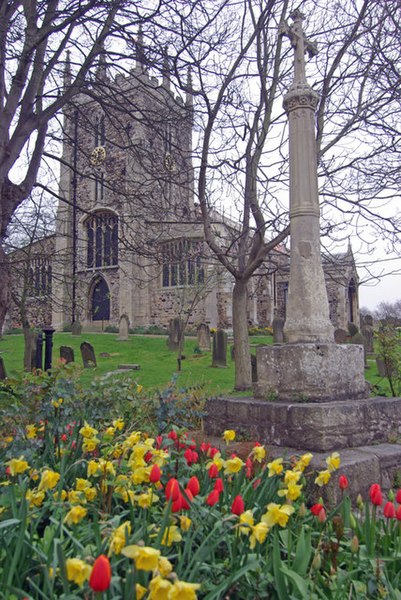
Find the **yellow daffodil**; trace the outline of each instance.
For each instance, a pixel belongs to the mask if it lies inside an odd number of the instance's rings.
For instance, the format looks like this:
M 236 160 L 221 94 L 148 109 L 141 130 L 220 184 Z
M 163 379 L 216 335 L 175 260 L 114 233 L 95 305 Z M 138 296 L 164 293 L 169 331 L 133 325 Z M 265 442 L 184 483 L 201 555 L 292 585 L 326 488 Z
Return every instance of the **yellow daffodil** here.
M 222 436 L 224 440 L 227 444 L 231 441 L 235 440 L 236 434 L 237 433 L 233 430 L 225 430 Z
M 149 590 L 150 592 L 148 596 L 148 600 L 165 600 L 169 598 L 169 593 L 172 587 L 172 583 L 166 579 L 159 575 L 157 575 L 150 581 L 149 586 Z
M 282 527 L 286 527 L 289 518 L 295 510 L 293 506 L 287 505 L 279 505 L 275 503 L 269 503 L 267 507 L 267 512 L 261 517 L 261 521 L 265 523 L 270 527 L 271 527 L 277 524 Z
M 240 525 L 239 529 L 241 533 L 247 535 L 251 532 L 251 528 L 254 524 L 254 520 L 253 515 L 251 510 L 248 510 L 244 512 L 239 516 L 239 521 Z
M 149 508 L 153 503 L 157 503 L 159 500 L 158 496 L 151 491 L 149 492 L 140 494 L 136 496 L 136 500 L 138 504 L 141 508 Z
M 225 473 L 229 473 L 231 474 L 238 473 L 244 465 L 244 463 L 237 455 L 236 457 L 228 459 L 224 461 L 224 465 Z
M 89 477 L 95 475 L 100 475 L 101 473 L 101 468 L 99 463 L 95 460 L 91 460 L 88 462 L 87 471 L 87 477 Z
M 122 418 L 118 418 L 120 419 L 113 420 L 112 424 L 114 428 L 120 431 L 123 429 L 125 424 L 123 419 Z
M 101 458 L 100 460 L 99 458 L 99 464 L 100 468 L 103 473 L 108 475 L 115 476 L 115 468 L 112 462 Z
M 59 398 L 56 400 L 54 400 L 50 403 L 52 403 L 53 407 L 57 409 L 58 408 L 62 405 L 64 401 L 63 398 Z
M 296 463 L 293 468 L 294 471 L 299 471 L 303 472 L 307 466 L 309 466 L 310 463 L 313 457 L 313 454 L 309 452 L 302 455 Z
M 6 463 L 8 465 L 10 474 L 13 476 L 24 473 L 26 470 L 30 468 L 28 462 L 24 460 L 25 459 L 22 455 L 19 459 L 15 459 L 15 458 L 12 459 Z
M 59 493 L 59 491 L 54 492 L 53 497 L 55 501 L 60 501 L 64 502 L 67 497 L 67 493 L 66 490 L 62 489 Z
M 315 478 L 315 482 L 318 486 L 322 487 L 328 483 L 331 477 L 330 471 L 328 470 L 324 470 L 319 472 L 317 477 Z
M 40 482 L 38 488 L 39 490 L 43 490 L 45 491 L 53 489 L 57 484 L 60 478 L 60 474 L 52 470 L 46 469 L 42 473 Z
M 158 564 L 157 569 L 160 574 L 164 577 L 168 577 L 168 576 L 172 571 L 173 570 L 173 566 L 170 561 L 166 558 L 161 556 L 158 560 Z
M 39 507 L 41 506 L 45 497 L 45 493 L 44 491 L 32 490 L 28 490 L 25 497 L 28 502 L 30 506 L 34 506 Z
M 249 540 L 250 542 L 250 548 L 252 551 L 255 547 L 257 542 L 260 544 L 264 542 L 267 536 L 269 529 L 268 524 L 263 521 L 252 527 L 252 532 Z
M 112 533 L 111 538 L 109 550 L 109 554 L 113 554 L 119 555 L 126 544 L 126 539 L 131 533 L 131 524 L 129 521 L 125 521 Z
M 98 433 L 98 431 L 90 426 L 86 421 L 79 431 L 79 433 L 85 438 L 91 438 L 95 437 Z
M 326 463 L 328 467 L 328 469 L 330 473 L 340 468 L 340 456 L 338 452 L 333 452 L 330 456 L 326 458 Z
M 209 469 L 213 464 L 217 466 L 218 471 L 219 471 L 223 468 L 225 461 L 221 458 L 221 454 L 219 452 L 215 454 L 212 461 L 209 461 L 206 465 L 206 469 Z
M 92 567 L 87 564 L 82 560 L 77 558 L 67 558 L 66 563 L 67 579 L 73 582 L 82 587 L 85 581 L 89 579 L 91 573 Z
M 158 565 L 158 561 L 160 556 L 160 551 L 151 547 L 135 545 L 130 545 L 123 548 L 122 551 L 123 555 L 134 560 L 136 568 L 139 570 L 150 571 L 157 569 Z
M 261 462 L 263 461 L 266 456 L 266 451 L 264 447 L 262 446 L 255 446 L 252 451 L 252 454 L 255 460 L 260 463 Z
M 196 592 L 201 586 L 198 584 L 192 583 L 176 580 L 174 583 L 172 588 L 169 592 L 168 596 L 169 600 L 196 600 L 197 597 Z
M 70 510 L 65 517 L 63 522 L 69 524 L 67 525 L 77 524 L 85 517 L 87 513 L 87 509 L 79 505 L 74 505 Z
M 26 438 L 29 439 L 34 439 L 37 435 L 37 427 L 33 424 L 28 424 L 26 427 L 25 432 L 26 430 Z
M 170 525 L 170 526 L 166 528 L 163 534 L 162 540 L 161 543 L 166 546 L 171 546 L 174 542 L 178 542 L 182 540 L 182 537 L 179 528 L 175 525 Z
M 147 592 L 147 588 L 138 583 L 137 582 L 135 590 L 136 592 L 135 598 L 136 596 L 136 600 L 142 600 L 142 599 L 145 595 Z
M 302 485 L 295 483 L 295 481 L 289 481 L 287 485 L 287 487 L 282 489 L 277 492 L 280 497 L 285 497 L 289 500 L 293 501 L 297 499 L 301 494 L 302 490 Z
M 142 385 L 138 385 L 137 384 L 136 391 L 139 395 L 142 391 L 143 390 L 143 386 Z
M 82 448 L 84 452 L 92 452 L 96 449 L 100 442 L 100 441 L 97 437 L 93 437 L 91 438 L 85 438 Z
M 84 492 L 86 500 L 89 502 L 93 502 L 97 495 L 97 491 L 96 488 L 92 487 L 88 488 L 85 488 Z
M 180 522 L 180 526 L 183 531 L 188 531 L 190 527 L 192 522 L 190 518 L 185 515 L 180 515 L 179 518 Z
M 133 484 L 138 485 L 149 482 L 149 475 L 150 469 L 146 467 L 139 467 L 134 469 L 134 471 L 131 476 L 131 480 Z
M 289 484 L 290 482 L 297 483 L 298 483 L 299 479 L 301 478 L 302 474 L 300 471 L 286 470 L 284 476 L 284 484 Z
M 283 460 L 282 458 L 278 458 L 267 464 L 267 468 L 269 469 L 268 474 L 269 477 L 280 474 L 283 470 Z
M 75 487 L 77 491 L 84 491 L 86 487 L 87 488 L 91 486 L 91 484 L 87 479 L 81 478 L 76 478 L 76 480 Z
M 76 504 L 85 503 L 85 497 L 83 492 L 75 490 L 70 490 L 68 493 L 68 501 L 72 504 Z

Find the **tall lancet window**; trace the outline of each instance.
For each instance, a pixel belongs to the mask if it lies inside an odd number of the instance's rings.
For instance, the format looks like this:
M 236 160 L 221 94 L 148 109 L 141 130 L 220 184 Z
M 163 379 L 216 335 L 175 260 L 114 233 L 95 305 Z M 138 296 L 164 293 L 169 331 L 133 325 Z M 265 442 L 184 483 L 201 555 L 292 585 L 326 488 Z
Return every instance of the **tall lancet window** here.
M 105 116 L 101 114 L 95 117 L 94 132 L 94 144 L 95 148 L 91 157 L 91 161 L 95 169 L 95 202 L 98 204 L 102 204 L 105 197 L 105 184 L 103 166 L 104 161 L 106 157 L 105 145 L 106 141 Z
M 87 241 L 87 268 L 100 268 L 117 266 L 118 262 L 118 217 L 114 213 L 103 211 L 92 215 L 87 219 L 85 224 Z

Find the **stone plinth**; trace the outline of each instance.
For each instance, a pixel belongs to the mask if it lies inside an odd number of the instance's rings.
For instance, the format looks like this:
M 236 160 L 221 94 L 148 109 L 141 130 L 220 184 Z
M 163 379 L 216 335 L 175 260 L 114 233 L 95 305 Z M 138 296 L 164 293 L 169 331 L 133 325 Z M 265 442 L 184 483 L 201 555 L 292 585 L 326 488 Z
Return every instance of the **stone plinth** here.
M 298 343 L 279 346 L 265 346 L 257 349 L 257 360 L 258 380 L 254 385 L 254 395 L 256 399 L 271 400 L 287 402 L 323 402 L 366 397 L 367 393 L 366 384 L 364 376 L 364 360 L 363 347 L 358 345 L 347 345 L 319 343 L 312 343 L 304 344 Z
M 226 429 L 233 429 L 241 433 L 246 433 L 253 439 L 265 444 L 284 447 L 301 448 L 306 450 L 323 452 L 373 444 L 384 443 L 401 436 L 401 398 L 368 398 L 319 403 L 270 402 L 251 398 L 229 398 L 210 399 L 206 408 L 207 416 L 203 422 L 206 435 L 220 435 Z

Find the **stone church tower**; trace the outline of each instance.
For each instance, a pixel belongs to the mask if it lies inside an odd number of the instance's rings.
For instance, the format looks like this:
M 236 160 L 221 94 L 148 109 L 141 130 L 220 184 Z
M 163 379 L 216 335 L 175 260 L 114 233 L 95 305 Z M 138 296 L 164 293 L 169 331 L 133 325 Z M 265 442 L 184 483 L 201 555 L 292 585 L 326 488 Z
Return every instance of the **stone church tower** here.
M 192 96 L 188 92 L 184 101 L 172 91 L 168 76 L 168 63 L 166 58 L 162 83 L 150 76 L 142 60 L 137 60 L 135 68 L 125 77 L 109 78 L 105 65 L 100 63 L 92 86 L 65 110 L 60 196 L 55 246 L 53 325 L 59 329 L 77 319 L 87 327 L 102 329 L 109 323 L 117 324 L 121 315 L 127 315 L 132 326 L 165 325 L 183 309 L 182 295 L 192 296 L 195 287 L 206 285 L 202 224 L 196 217 L 193 198 L 192 139 L 193 115 Z M 193 324 L 206 320 L 214 327 L 218 324 L 216 305 L 216 289 L 224 285 L 224 277 L 219 277 L 220 283 L 215 282 L 201 294 L 202 301 L 193 306 Z M 64 85 L 69 85 L 69 71 L 67 67 Z

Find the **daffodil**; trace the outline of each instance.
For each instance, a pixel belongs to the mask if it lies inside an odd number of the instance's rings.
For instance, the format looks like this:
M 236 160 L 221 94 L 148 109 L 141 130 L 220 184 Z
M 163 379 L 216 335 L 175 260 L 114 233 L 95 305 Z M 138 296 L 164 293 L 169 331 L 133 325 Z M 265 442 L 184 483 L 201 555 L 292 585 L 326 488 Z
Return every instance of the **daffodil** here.
M 180 522 L 180 526 L 183 531 L 188 531 L 190 527 L 192 522 L 190 518 L 185 515 L 180 515 L 179 518 Z
M 92 438 L 85 438 L 83 443 L 82 448 L 84 452 L 92 452 L 96 449 L 100 442 L 99 438 L 94 437 L 90 437 Z
M 267 536 L 269 529 L 268 524 L 262 521 L 262 522 L 258 523 L 254 526 L 252 528 L 251 534 L 249 539 L 251 551 L 255 548 L 257 542 L 260 544 L 264 542 Z
M 110 556 L 113 553 L 119 555 L 126 544 L 126 539 L 131 533 L 131 523 L 128 521 L 124 521 L 112 534 L 109 548 L 109 552 Z
M 68 492 L 68 500 L 70 504 L 76 504 L 85 503 L 85 496 L 83 492 L 75 490 L 71 490 L 69 491 Z
M 266 456 L 266 451 L 264 447 L 262 446 L 254 446 L 253 451 L 252 449 L 252 454 L 255 460 L 260 463 L 261 462 L 263 461 Z
M 148 600 L 167 600 L 169 597 L 169 593 L 173 587 L 171 582 L 159 575 L 157 575 L 150 581 L 149 586 L 149 590 L 150 592 L 148 596 Z
M 268 476 L 271 477 L 280 474 L 283 470 L 283 460 L 282 458 L 278 458 L 267 464 L 268 472 Z
M 13 476 L 24 473 L 26 470 L 30 468 L 28 462 L 24 460 L 23 456 L 19 457 L 21 458 L 16 459 L 14 458 L 7 462 L 6 464 L 8 465 L 10 474 Z
M 320 471 L 315 479 L 315 483 L 319 486 L 321 487 L 327 484 L 331 478 L 331 474 L 329 470 L 322 470 L 324 471 Z
M 239 529 L 242 534 L 247 535 L 251 532 L 251 528 L 254 524 L 254 520 L 253 515 L 251 510 L 247 510 L 242 513 L 239 517 L 239 522 L 240 526 Z
M 291 482 L 288 482 L 287 487 L 282 489 L 277 492 L 280 497 L 285 497 L 289 500 L 294 501 L 301 495 L 302 489 L 302 485 L 298 484 L 293 481 L 289 481 Z
M 170 600 L 196 600 L 197 597 L 196 592 L 201 586 L 200 584 L 196 583 L 192 583 L 176 580 L 173 585 L 172 589 L 169 591 L 168 598 Z
M 172 572 L 173 568 L 173 566 L 170 561 L 166 558 L 161 556 L 158 560 L 158 564 L 157 569 L 160 574 L 164 577 L 168 577 L 168 575 Z
M 84 492 L 85 496 L 85 499 L 89 502 L 93 502 L 97 495 L 97 491 L 96 488 L 92 487 L 88 488 L 85 488 Z
M 98 431 L 90 426 L 86 421 L 79 431 L 79 433 L 85 438 L 91 438 L 95 437 L 98 433 Z
M 28 490 L 25 496 L 30 506 L 34 506 L 39 507 L 41 506 L 45 497 L 45 493 L 44 491 L 34 490 Z
M 244 465 L 244 463 L 237 455 L 236 457 L 228 459 L 223 463 L 224 465 L 225 472 L 227 475 L 227 473 L 231 474 L 238 473 Z
M 290 483 L 290 482 L 297 483 L 301 477 L 302 475 L 301 471 L 287 470 L 284 475 L 284 484 L 286 485 Z
M 341 460 L 340 461 L 340 456 L 338 452 L 333 452 L 330 456 L 326 458 L 326 463 L 328 467 L 328 469 L 330 473 L 338 469 L 339 469 Z
M 28 424 L 25 429 L 26 433 L 26 438 L 29 439 L 34 439 L 37 435 L 37 427 L 33 424 Z
M 67 497 L 67 493 L 66 490 L 63 489 L 59 491 L 55 491 L 53 494 L 53 497 L 55 501 L 59 501 L 63 502 L 65 501 Z
M 45 469 L 41 476 L 41 480 L 37 489 L 46 491 L 55 488 L 60 478 L 60 474 L 54 471 L 49 469 Z
M 91 573 L 92 567 L 87 564 L 82 560 L 78 558 L 67 558 L 66 563 L 67 579 L 73 582 L 82 587 L 85 581 L 89 579 Z
M 134 545 L 125 546 L 122 550 L 123 555 L 134 560 L 136 568 L 139 570 L 150 571 L 157 569 L 158 565 L 158 561 L 160 556 L 160 551 L 151 547 L 145 546 Z
M 125 424 L 123 419 L 122 418 L 118 418 L 120 419 L 113 420 L 112 424 L 114 428 L 120 431 L 123 429 Z
M 68 525 L 77 524 L 85 517 L 87 513 L 87 509 L 79 505 L 74 505 L 67 514 L 64 519 L 64 523 L 67 523 Z
M 271 527 L 277 524 L 282 527 L 286 527 L 289 518 L 294 512 L 294 507 L 286 504 L 284 505 L 279 505 L 275 503 L 269 503 L 267 507 L 267 512 L 261 517 L 261 521 L 265 523 L 270 527 Z
M 163 534 L 162 541 L 161 543 L 166 546 L 171 546 L 174 542 L 178 542 L 182 540 L 182 537 L 179 528 L 175 525 L 170 525 L 170 526 L 166 528 Z
M 305 468 L 309 465 L 313 457 L 313 454 L 309 452 L 304 454 L 300 457 L 296 463 L 293 468 L 294 471 L 299 471 L 303 472 Z
M 135 598 L 136 596 L 136 600 L 142 600 L 142 599 L 145 595 L 147 592 L 147 588 L 146 588 L 137 582 L 135 590 L 136 593 Z
M 98 461 L 94 460 L 90 460 L 88 463 L 87 470 L 87 477 L 89 477 L 94 475 L 96 476 L 101 474 L 101 467 Z
M 225 430 L 222 436 L 224 440 L 227 444 L 231 441 L 235 440 L 236 434 L 237 433 L 233 430 Z

